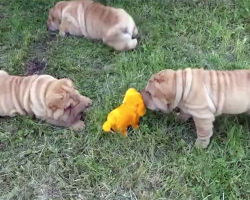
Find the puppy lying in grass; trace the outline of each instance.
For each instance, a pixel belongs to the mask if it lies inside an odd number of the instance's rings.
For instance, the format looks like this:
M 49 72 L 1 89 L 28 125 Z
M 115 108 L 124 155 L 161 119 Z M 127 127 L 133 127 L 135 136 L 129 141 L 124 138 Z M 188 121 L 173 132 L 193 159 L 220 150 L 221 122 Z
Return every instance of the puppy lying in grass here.
M 12 76 L 0 69 L 0 116 L 13 116 L 17 114 L 22 115 L 35 115 L 39 119 L 44 120 L 49 123 L 58 126 L 71 127 L 76 130 L 82 130 L 85 126 L 84 122 L 80 120 L 81 114 L 86 108 L 92 105 L 92 101 L 87 97 L 81 95 L 76 89 L 72 81 L 66 78 L 62 79 L 57 79 L 51 76 L 47 75 L 16 76 Z
M 213 121 L 215 120 L 215 116 L 222 114 L 231 114 L 250 113 L 250 70 L 217 71 L 213 70 L 195 69 L 186 68 L 188 69 L 175 71 L 169 69 L 161 71 L 150 78 L 145 88 L 141 92 L 146 107 L 151 110 L 159 110 L 167 113 L 178 107 L 181 111 L 179 114 L 178 118 L 185 121 L 191 117 L 193 117 L 197 131 L 197 135 L 196 146 L 207 148 L 210 142 L 210 139 L 213 134 Z
M 79 1 L 63 1 L 56 3 L 54 7 L 49 11 L 49 15 L 47 21 L 47 28 L 50 32 L 59 30 L 59 34 L 63 36 L 68 33 L 69 35 L 83 36 L 90 39 L 101 39 L 105 44 L 114 48 L 115 50 L 120 51 L 128 50 L 136 48 L 137 44 L 137 40 L 135 37 L 137 36 L 138 32 L 137 28 L 133 19 L 125 10 L 102 5 L 98 3 L 88 0 L 83 0 Z

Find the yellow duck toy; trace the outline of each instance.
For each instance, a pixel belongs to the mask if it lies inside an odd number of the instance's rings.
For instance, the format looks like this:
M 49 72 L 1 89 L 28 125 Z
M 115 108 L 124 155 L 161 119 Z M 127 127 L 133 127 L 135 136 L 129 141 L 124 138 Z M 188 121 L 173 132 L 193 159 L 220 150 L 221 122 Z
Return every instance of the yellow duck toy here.
M 139 129 L 139 123 L 140 117 L 142 117 L 146 112 L 146 108 L 144 104 L 143 99 L 140 93 L 135 90 L 137 89 L 132 88 L 128 89 L 123 100 L 123 104 L 112 111 L 108 114 L 107 120 L 103 125 L 103 130 L 106 132 L 110 132 L 112 131 L 121 133 L 125 138 L 127 135 L 127 129 L 130 125 L 131 126 L 135 129 Z

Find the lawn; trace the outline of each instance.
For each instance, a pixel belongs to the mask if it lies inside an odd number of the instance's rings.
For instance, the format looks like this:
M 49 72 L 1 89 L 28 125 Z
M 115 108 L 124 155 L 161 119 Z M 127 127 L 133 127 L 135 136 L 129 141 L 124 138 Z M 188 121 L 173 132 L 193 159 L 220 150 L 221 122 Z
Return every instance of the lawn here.
M 124 8 L 134 17 L 139 29 L 140 42 L 137 49 L 129 52 L 117 53 L 100 42 L 93 42 L 86 39 L 73 37 L 62 38 L 47 36 L 46 23 L 48 11 L 54 4 L 56 0 L 0 0 L 0 68 L 17 75 L 40 73 L 50 74 L 59 78 L 68 77 L 74 80 L 81 93 L 93 99 L 94 106 L 85 113 L 86 129 L 81 132 L 74 132 L 68 129 L 54 127 L 28 117 L 0 118 L 0 200 L 26 200 L 56 200 L 60 199 L 75 200 L 189 200 L 221 200 L 250 199 L 250 150 L 249 119 L 247 115 L 217 117 L 214 130 L 215 135 L 208 150 L 196 150 L 193 145 L 196 139 L 194 122 L 179 123 L 174 114 L 165 115 L 161 113 L 148 111 L 142 119 L 139 131 L 130 130 L 126 139 L 116 134 L 106 134 L 102 132 L 102 124 L 110 111 L 121 103 L 125 92 L 130 86 L 139 90 L 143 88 L 152 74 L 166 68 L 178 69 L 188 67 L 203 67 L 207 69 L 248 69 L 250 65 L 250 0 L 209 0 L 106 0 L 101 3 Z

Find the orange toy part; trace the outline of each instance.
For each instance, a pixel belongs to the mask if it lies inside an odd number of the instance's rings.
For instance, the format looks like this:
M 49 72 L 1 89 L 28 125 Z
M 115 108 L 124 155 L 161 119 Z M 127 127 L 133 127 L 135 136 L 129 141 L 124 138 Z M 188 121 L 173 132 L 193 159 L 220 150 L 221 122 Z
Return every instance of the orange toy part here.
M 139 128 L 139 118 L 146 114 L 146 110 L 141 94 L 134 89 L 135 88 L 131 88 L 129 89 L 128 89 L 125 95 L 123 102 L 123 104 L 112 111 L 108 114 L 107 120 L 103 125 L 103 129 L 105 132 L 109 132 L 113 130 L 114 132 L 118 132 L 122 133 L 122 135 L 126 137 L 127 135 L 127 130 L 128 126 L 132 126 L 135 130 Z

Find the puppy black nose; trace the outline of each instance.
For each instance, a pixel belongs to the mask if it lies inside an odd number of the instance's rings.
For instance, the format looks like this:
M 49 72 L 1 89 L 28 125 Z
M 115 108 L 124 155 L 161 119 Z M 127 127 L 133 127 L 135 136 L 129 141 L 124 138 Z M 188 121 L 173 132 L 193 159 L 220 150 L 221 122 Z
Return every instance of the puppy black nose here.
M 132 35 L 132 39 L 137 39 L 138 35 Z

